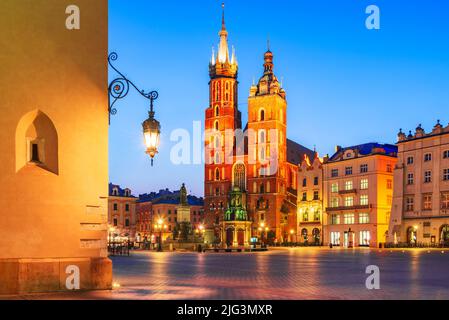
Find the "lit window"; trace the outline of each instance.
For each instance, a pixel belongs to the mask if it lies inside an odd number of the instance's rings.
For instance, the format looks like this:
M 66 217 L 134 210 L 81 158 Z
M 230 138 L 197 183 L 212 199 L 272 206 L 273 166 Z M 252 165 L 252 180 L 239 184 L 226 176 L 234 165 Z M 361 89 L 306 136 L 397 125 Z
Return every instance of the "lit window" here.
M 449 209 L 449 192 L 444 192 L 446 193 L 442 193 L 441 198 L 441 208 L 444 209 Z
M 338 184 L 339 183 L 333 183 L 331 186 L 331 192 L 333 193 L 337 193 L 339 191 Z
M 424 177 L 424 181 L 425 183 L 429 183 L 433 180 L 432 179 L 431 171 L 425 171 Z
M 368 165 L 366 164 L 362 164 L 360 167 L 360 171 L 361 173 L 365 173 L 368 172 Z
M 339 199 L 335 197 L 333 199 L 332 197 L 331 203 L 331 207 L 335 208 L 339 206 Z
M 332 215 L 331 218 L 331 222 L 333 225 L 337 225 L 340 224 L 340 215 L 335 214 L 337 215 Z
M 340 232 L 331 232 L 331 244 L 337 246 L 341 245 L 340 244 Z
M 369 214 L 367 213 L 360 213 L 359 216 L 359 223 L 361 224 L 365 224 L 369 223 Z
M 370 232 L 368 231 L 360 231 L 359 234 L 359 245 L 362 246 L 369 246 L 370 242 Z
M 424 195 L 423 196 L 423 209 L 426 210 L 432 210 L 432 195 L 430 194 L 426 194 Z
M 345 190 L 349 190 L 348 191 L 353 189 L 353 182 L 351 181 L 346 181 L 345 184 Z
M 368 195 L 361 195 L 360 198 L 360 205 L 364 205 L 364 206 L 368 205 Z
M 360 183 L 360 189 L 364 190 L 368 189 L 368 179 L 362 179 Z
M 354 202 L 354 198 L 352 196 L 350 197 L 345 197 L 345 206 L 348 207 L 353 206 Z
M 344 214 L 344 224 L 354 224 L 355 222 L 355 218 L 353 213 L 347 213 L 349 214 Z

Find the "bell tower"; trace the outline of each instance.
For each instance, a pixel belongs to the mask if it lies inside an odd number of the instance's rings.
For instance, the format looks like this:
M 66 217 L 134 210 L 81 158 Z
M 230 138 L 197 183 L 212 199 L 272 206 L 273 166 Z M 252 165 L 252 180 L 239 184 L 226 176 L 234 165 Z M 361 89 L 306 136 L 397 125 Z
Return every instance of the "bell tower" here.
M 263 74 L 259 81 L 251 87 L 248 102 L 248 133 L 249 137 L 248 154 L 248 205 L 256 224 L 263 224 L 276 234 L 276 238 L 280 239 L 281 229 L 281 218 L 280 214 L 285 197 L 286 185 L 287 142 L 286 133 L 286 115 L 287 109 L 286 94 L 274 73 L 273 53 L 268 49 L 264 55 Z
M 232 153 L 234 141 L 234 130 L 241 129 L 241 114 L 238 108 L 238 65 L 234 47 L 231 56 L 229 52 L 228 41 L 228 33 L 226 29 L 224 3 L 223 8 L 221 28 L 219 35 L 220 40 L 217 53 L 213 48 L 209 68 L 210 81 L 209 86 L 209 105 L 205 113 L 205 185 L 205 217 L 206 229 L 205 240 L 210 243 L 219 236 L 219 227 L 228 205 L 228 195 L 231 189 L 232 177 Z

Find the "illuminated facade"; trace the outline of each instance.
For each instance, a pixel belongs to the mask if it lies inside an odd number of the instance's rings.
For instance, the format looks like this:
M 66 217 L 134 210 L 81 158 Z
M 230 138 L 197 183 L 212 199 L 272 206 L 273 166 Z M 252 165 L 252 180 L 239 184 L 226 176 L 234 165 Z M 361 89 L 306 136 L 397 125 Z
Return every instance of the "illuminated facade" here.
M 127 188 L 123 189 L 117 185 L 109 184 L 108 213 L 109 237 L 114 240 L 124 239 L 134 241 L 136 233 L 136 206 L 137 198 L 132 195 L 131 190 Z
M 414 134 L 405 135 L 402 131 L 398 134 L 398 162 L 394 172 L 395 182 L 393 208 L 389 231 L 389 242 L 396 243 L 401 242 L 415 245 L 421 243 L 439 245 L 449 245 L 449 126 L 444 127 L 438 122 L 430 132 L 426 133 L 420 124 Z
M 322 235 L 323 213 L 323 163 L 316 153 L 314 158 L 310 159 L 306 156 L 299 167 L 298 174 L 297 219 L 298 223 L 298 227 L 291 232 L 292 236 L 292 241 L 313 245 L 321 245 L 323 239 Z
M 235 241 L 235 234 L 223 230 L 226 211 L 231 207 L 231 192 L 236 186 L 242 194 L 243 209 L 247 211 L 247 218 L 251 223 L 251 235 L 261 237 L 258 227 L 261 223 L 268 227 L 268 238 L 276 242 L 287 241 L 289 236 L 289 230 L 296 227 L 296 190 L 298 165 L 306 154 L 313 158 L 313 151 L 287 139 L 287 109 L 286 94 L 274 73 L 273 53 L 269 50 L 264 54 L 263 74 L 258 83 L 251 86 L 248 101 L 248 123 L 242 132 L 241 113 L 238 108 L 238 64 L 234 49 L 229 55 L 228 42 L 228 35 L 223 14 L 219 48 L 217 54 L 213 52 L 209 67 L 210 80 L 209 105 L 205 113 L 206 143 L 205 188 L 205 202 L 206 242 L 213 243 L 245 245 L 245 241 Z
M 393 194 L 393 170 L 397 160 L 397 147 L 393 145 L 372 143 L 345 148 L 337 147 L 336 153 L 332 157 L 324 159 L 324 204 L 326 212 L 324 219 L 324 243 L 342 247 L 364 246 L 377 247 L 381 242 L 385 244 L 390 217 Z
M 82 8 L 82 26 L 80 30 L 69 30 L 64 26 L 68 16 L 64 10 L 74 2 L 67 0 L 45 0 L 25 1 L 5 0 L 0 2 L 0 47 L 8 49 L 0 51 L 2 95 L 0 125 L 0 158 L 2 165 L 0 172 L 0 230 L 2 237 L 0 248 L 0 294 L 7 294 L 52 291 L 62 291 L 76 288 L 76 281 L 66 281 L 71 274 L 74 280 L 79 271 L 80 289 L 110 289 L 112 280 L 112 264 L 107 255 L 108 141 L 108 98 L 107 94 L 108 76 L 105 60 L 108 52 L 108 4 L 106 0 L 77 0 L 76 4 Z

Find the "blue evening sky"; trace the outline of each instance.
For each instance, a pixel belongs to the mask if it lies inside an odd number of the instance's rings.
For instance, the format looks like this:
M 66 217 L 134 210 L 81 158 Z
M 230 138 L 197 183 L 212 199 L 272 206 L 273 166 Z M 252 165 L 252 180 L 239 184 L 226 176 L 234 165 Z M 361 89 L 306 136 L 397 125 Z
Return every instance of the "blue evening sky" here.
M 321 156 L 333 153 L 335 145 L 349 146 L 369 142 L 395 143 L 398 129 L 413 130 L 420 122 L 428 132 L 439 118 L 445 126 L 449 121 L 449 2 L 445 0 L 243 0 L 226 0 L 226 22 L 229 35 L 229 44 L 235 46 L 239 64 L 239 103 L 245 125 L 248 92 L 253 78 L 258 79 L 262 73 L 263 54 L 266 50 L 267 36 L 271 38 L 271 49 L 275 55 L 275 73 L 283 82 L 288 101 L 288 137 L 310 148 L 315 145 Z M 178 189 L 182 182 L 186 182 L 189 191 L 196 195 L 203 196 L 204 165 L 173 165 L 170 160 L 170 148 L 177 143 L 169 140 L 173 129 L 182 128 L 192 131 L 193 121 L 203 121 L 208 102 L 208 66 L 212 47 L 218 44 L 218 34 L 221 24 L 221 0 L 169 1 L 145 0 L 110 0 L 109 21 L 109 49 L 120 54 L 116 66 L 144 90 L 159 90 L 160 97 L 156 104 L 156 117 L 162 124 L 161 146 L 153 167 L 144 151 L 141 123 L 147 116 L 148 102 L 133 92 L 118 104 L 118 114 L 112 118 L 110 130 L 110 181 L 131 188 L 135 194 L 159 190 L 163 188 Z M 369 30 L 365 28 L 366 6 L 376 4 L 381 9 L 381 30 Z

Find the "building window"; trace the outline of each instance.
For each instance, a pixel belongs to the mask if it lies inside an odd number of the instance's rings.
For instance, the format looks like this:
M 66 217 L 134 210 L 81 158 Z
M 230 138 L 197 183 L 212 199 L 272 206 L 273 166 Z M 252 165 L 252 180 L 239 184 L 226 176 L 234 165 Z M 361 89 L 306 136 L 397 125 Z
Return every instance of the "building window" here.
M 443 172 L 443 181 L 449 181 L 449 167 L 448 169 L 444 169 Z
M 432 194 L 427 194 L 423 195 L 423 209 L 426 210 L 432 210 Z
M 365 190 L 369 189 L 368 188 L 368 179 L 362 179 L 360 183 L 360 189 Z
M 408 173 L 407 176 L 407 185 L 413 185 L 414 183 L 414 174 L 412 173 Z
M 314 177 L 314 185 L 317 186 L 318 186 L 319 182 L 319 178 L 318 177 Z
M 355 218 L 353 213 L 346 213 L 348 214 L 344 214 L 344 224 L 354 224 L 355 222 Z
M 390 189 L 391 191 L 393 184 L 393 183 L 391 179 L 387 179 L 387 189 Z
M 113 221 L 113 225 L 116 226 L 118 225 L 118 221 L 117 218 L 114 218 Z
M 320 210 L 318 209 L 316 209 L 314 213 L 314 221 L 320 221 Z
M 369 246 L 370 244 L 370 232 L 368 231 L 360 231 L 359 236 L 359 245 L 362 246 Z
M 369 218 L 369 214 L 367 213 L 359 213 L 359 223 L 362 224 L 368 224 L 370 220 Z
M 442 193 L 441 198 L 441 208 L 444 209 L 449 209 L 449 192 L 444 192 L 446 193 Z
M 432 179 L 431 171 L 425 171 L 424 176 L 424 181 L 425 183 L 429 183 L 433 180 Z
M 332 197 L 331 203 L 331 207 L 334 208 L 338 207 L 339 205 L 339 198 L 334 197 L 333 199 Z
M 406 211 L 410 212 L 413 211 L 414 211 L 414 197 L 407 197 L 406 199 L 406 203 L 405 208 L 406 206 Z
M 407 165 L 412 165 L 414 162 L 414 157 L 410 156 L 408 157 L 407 158 Z
M 171 215 L 171 210 L 168 210 L 168 214 Z
M 305 177 L 303 180 L 302 186 L 305 187 L 307 186 L 307 180 Z
M 360 205 L 366 206 L 367 204 L 368 206 L 368 195 L 361 195 L 360 198 Z
M 319 191 L 314 191 L 313 201 L 314 200 L 319 200 Z
M 392 165 L 391 164 L 387 164 L 386 166 L 386 170 L 388 173 L 392 173 Z
M 448 159 L 449 157 L 449 150 L 445 150 L 443 153 L 443 157 L 444 159 Z
M 345 190 L 350 191 L 348 190 L 353 190 L 353 182 L 351 181 L 346 181 L 345 184 Z
M 115 203 L 113 205 L 113 210 L 116 211 L 118 210 L 118 205 L 119 204 Z
M 339 246 L 340 244 L 340 232 L 331 232 L 330 234 L 331 240 L 331 244 L 335 246 Z
M 219 115 L 219 108 L 218 104 L 215 108 L 215 116 L 218 117 Z
M 352 196 L 350 197 L 345 197 L 345 205 L 346 207 L 350 207 L 353 206 L 354 202 L 354 198 Z
M 129 207 L 130 209 L 129 204 L 125 204 L 125 211 L 128 212 L 129 212 Z
M 302 195 L 302 201 L 307 201 L 307 192 L 303 192 Z
M 339 225 L 340 223 L 340 215 L 336 214 L 334 215 L 332 215 L 331 218 L 331 224 L 335 225 Z
M 424 161 L 427 162 L 432 160 L 432 154 L 430 153 L 426 153 L 424 156 Z
M 128 217 L 125 221 L 125 226 L 128 227 L 130 226 L 130 223 Z
M 220 180 L 220 172 L 219 168 L 216 168 L 215 171 L 215 179 L 216 181 Z
M 345 174 L 348 175 L 352 175 L 353 171 L 352 167 L 346 167 L 345 170 Z
M 368 165 L 366 164 L 362 164 L 360 167 L 360 172 L 363 173 L 367 173 L 368 171 Z
M 338 173 L 339 175 L 338 170 L 339 169 L 332 169 L 331 172 L 331 176 L 334 177 L 338 177 Z
M 309 221 L 309 217 L 308 210 L 307 208 L 303 214 L 303 220 L 304 222 L 308 222 Z
M 339 191 L 338 184 L 339 183 L 333 183 L 331 186 L 331 192 L 333 193 L 337 193 Z

